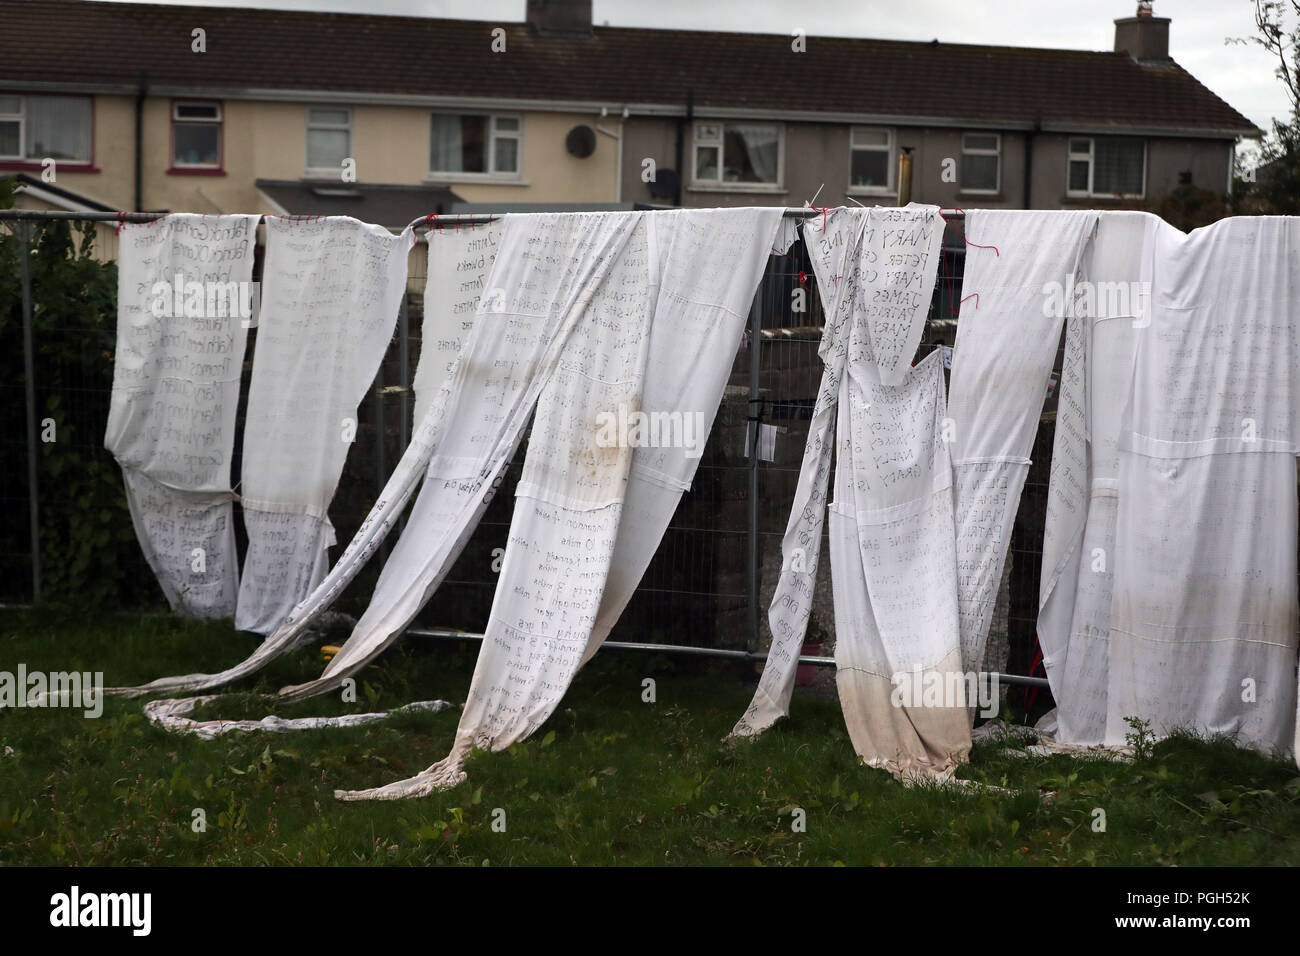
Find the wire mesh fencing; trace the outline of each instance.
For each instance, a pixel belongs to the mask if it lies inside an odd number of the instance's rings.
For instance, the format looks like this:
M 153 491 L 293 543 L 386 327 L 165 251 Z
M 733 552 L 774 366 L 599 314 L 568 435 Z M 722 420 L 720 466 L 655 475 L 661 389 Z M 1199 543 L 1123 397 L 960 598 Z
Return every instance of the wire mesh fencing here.
M 804 244 L 797 241 L 784 256 L 771 256 L 696 474 L 611 640 L 761 652 L 771 639 L 766 616 L 781 566 L 781 546 L 823 369 L 818 350 L 825 316 Z M 98 289 L 66 288 L 67 272 L 37 268 L 32 273 L 32 323 L 36 421 L 58 418 L 58 441 L 36 445 L 42 567 L 47 598 L 76 601 L 59 569 L 77 556 L 66 552 L 82 539 L 69 530 L 81 521 L 102 522 L 113 543 L 116 584 L 108 598 L 121 606 L 162 606 L 163 597 L 133 538 L 116 463 L 102 445 L 111 391 L 116 319 L 115 294 L 116 237 L 113 228 L 94 224 L 89 257 L 101 272 Z M 424 246 L 413 250 L 405 300 L 391 344 L 358 414 L 357 432 L 329 512 L 340 542 L 330 557 L 336 557 L 373 505 L 410 438 L 414 403 L 411 384 L 420 355 L 425 286 Z M 31 259 L 73 254 L 49 237 L 54 225 L 0 221 L 0 237 L 12 237 L 0 263 L 0 351 L 9 365 L 0 387 L 6 418 L 0 479 L 0 601 L 31 601 L 32 542 L 28 525 L 29 493 L 21 306 L 16 295 L 22 229 L 31 228 Z M 1000 591 L 984 669 L 1027 675 L 1036 662 L 1037 595 L 1055 403 L 1053 388 L 1045 406 Z M 463 552 L 415 623 L 424 628 L 481 632 L 490 612 L 513 511 L 513 495 L 496 495 Z M 939 272 L 918 357 L 954 343 L 965 255 L 959 223 L 946 232 Z M 824 539 L 808 639 L 829 654 L 835 635 L 828 551 Z M 386 548 L 339 600 L 338 608 L 357 615 L 367 603 Z M 232 471 L 237 493 L 246 393 L 257 341 L 254 327 L 247 342 Z M 86 489 L 68 475 L 90 475 L 116 486 L 100 490 L 96 502 L 112 496 L 117 505 L 90 516 L 77 507 Z M 526 435 L 507 472 L 505 489 L 516 483 L 527 447 Z M 253 280 L 261 280 L 262 246 L 259 240 Z M 243 553 L 242 521 L 236 514 L 236 530 Z

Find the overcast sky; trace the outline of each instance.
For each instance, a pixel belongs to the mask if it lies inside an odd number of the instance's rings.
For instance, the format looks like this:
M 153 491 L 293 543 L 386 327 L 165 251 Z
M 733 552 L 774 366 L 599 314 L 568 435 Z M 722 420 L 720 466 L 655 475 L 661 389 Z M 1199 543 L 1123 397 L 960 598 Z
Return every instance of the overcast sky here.
M 1112 50 L 1115 18 L 1134 15 L 1137 0 L 910 0 L 904 4 L 891 0 L 712 0 L 594 0 L 594 19 L 597 24 L 684 29 L 748 31 L 787 34 L 800 27 L 810 36 L 827 35 L 1059 48 Z M 1253 0 L 1155 0 L 1156 15 L 1171 18 L 1171 55 L 1188 71 L 1266 131 L 1273 117 L 1287 114 L 1287 101 L 1268 55 L 1256 46 L 1226 45 L 1225 38 L 1253 36 Z M 523 21 L 526 0 L 216 0 L 162 0 L 174 4 L 234 6 L 447 17 L 504 22 Z

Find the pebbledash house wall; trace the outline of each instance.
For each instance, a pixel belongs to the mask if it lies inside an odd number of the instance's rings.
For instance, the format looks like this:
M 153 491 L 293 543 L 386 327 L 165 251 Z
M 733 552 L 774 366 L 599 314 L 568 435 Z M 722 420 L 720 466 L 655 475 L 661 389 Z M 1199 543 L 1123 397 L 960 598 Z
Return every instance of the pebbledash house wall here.
M 1068 143 L 1071 136 L 1134 136 L 1147 144 L 1145 202 L 1170 194 L 1188 171 L 1195 186 L 1219 194 L 1227 194 L 1235 149 L 1235 138 L 1141 135 L 1120 127 L 1103 132 L 1095 128 L 1081 128 L 1074 133 L 1009 131 L 974 124 L 960 127 L 893 126 L 896 142 L 891 156 L 896 181 L 899 152 L 904 148 L 912 148 L 912 201 L 949 207 L 994 208 L 1025 208 L 1025 139 L 1031 137 L 1031 193 L 1028 209 L 1105 208 L 1113 199 L 1067 196 Z M 854 199 L 864 204 L 894 205 L 898 199 L 896 190 L 850 189 L 850 125 L 845 123 L 784 122 L 781 183 L 775 186 L 700 185 L 693 181 L 693 149 L 691 125 L 674 117 L 633 116 L 626 121 L 623 160 L 623 201 L 668 204 L 672 200 L 653 196 L 643 177 L 644 159 L 653 159 L 657 170 L 677 168 L 678 122 L 682 136 L 682 206 L 690 207 L 765 205 L 801 206 L 818 193 L 817 205 L 842 205 Z M 959 183 L 943 182 L 944 159 L 953 158 L 959 168 L 963 132 L 996 132 L 1001 134 L 1001 179 L 998 193 L 964 192 Z M 693 122 L 716 121 L 701 107 Z

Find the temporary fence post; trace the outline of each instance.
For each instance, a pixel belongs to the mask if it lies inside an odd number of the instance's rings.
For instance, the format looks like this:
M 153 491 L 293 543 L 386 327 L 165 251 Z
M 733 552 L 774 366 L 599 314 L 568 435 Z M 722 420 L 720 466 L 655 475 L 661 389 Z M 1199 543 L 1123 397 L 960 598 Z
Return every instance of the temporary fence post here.
M 409 293 L 404 292 L 401 299 L 399 315 L 399 384 L 401 388 L 399 395 L 400 435 L 400 445 L 403 452 L 411 437 L 409 396 L 410 392 L 408 310 Z
M 758 468 L 759 426 L 761 419 L 760 376 L 760 355 L 762 318 L 761 297 L 764 286 L 762 281 L 751 303 L 749 330 L 749 383 L 747 433 L 749 460 L 747 586 L 748 628 L 746 647 L 751 653 L 757 651 L 759 644 L 759 591 L 758 568 L 759 551 L 758 520 L 759 473 Z
M 32 226 L 30 222 L 20 220 L 18 227 L 22 307 L 22 320 L 27 430 L 28 485 L 33 603 L 39 603 L 41 599 L 41 562 L 40 558 L 37 442 L 37 420 L 34 361 L 32 283 L 30 253 Z
M 376 466 L 375 479 L 375 500 L 381 499 L 386 480 L 385 432 L 384 425 L 384 373 L 382 360 L 377 371 L 372 393 L 372 419 L 375 435 L 375 462 Z M 386 561 L 389 553 L 388 541 L 384 540 L 379 549 L 382 560 Z

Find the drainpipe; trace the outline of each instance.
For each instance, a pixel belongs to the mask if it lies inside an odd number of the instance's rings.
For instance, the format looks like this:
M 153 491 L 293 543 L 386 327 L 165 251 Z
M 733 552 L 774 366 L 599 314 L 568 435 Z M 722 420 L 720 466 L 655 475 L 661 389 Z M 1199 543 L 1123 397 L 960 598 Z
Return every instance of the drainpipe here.
M 1024 175 L 1023 198 L 1023 208 L 1027 210 L 1032 208 L 1032 180 L 1033 158 L 1033 146 L 1035 134 L 1041 130 L 1041 123 L 1040 119 L 1035 119 L 1034 126 L 1031 131 L 1026 132 L 1024 139 Z
M 901 147 L 899 159 L 899 171 L 898 175 L 899 183 L 897 203 L 900 208 L 911 203 L 912 189 L 913 167 L 912 156 L 913 147 Z
M 685 177 L 684 166 L 684 143 L 685 129 L 692 127 L 694 114 L 694 99 L 693 88 L 689 88 L 687 93 L 686 114 L 684 118 L 679 118 L 677 125 L 676 154 L 677 184 L 676 189 L 675 204 L 679 209 L 682 205 L 683 193 L 683 185 Z
M 135 108 L 135 130 L 134 203 L 134 211 L 143 212 L 142 190 L 143 192 L 142 175 L 143 117 L 144 107 L 148 89 L 149 79 L 147 74 L 143 73 L 139 76 Z
M 595 126 L 596 131 L 615 139 L 617 143 L 616 174 L 616 202 L 621 204 L 623 193 L 623 140 L 624 126 L 629 114 L 629 109 L 625 106 L 620 117 L 620 127 L 618 133 L 605 129 L 598 122 Z M 608 115 L 607 107 L 602 107 L 600 116 L 603 121 Z

